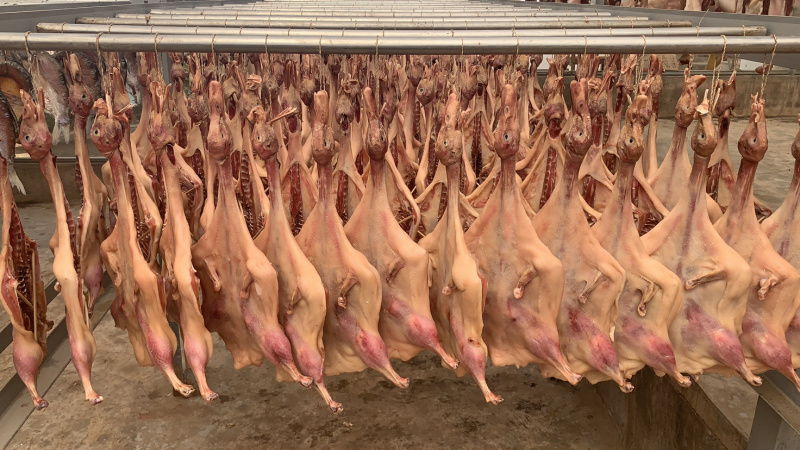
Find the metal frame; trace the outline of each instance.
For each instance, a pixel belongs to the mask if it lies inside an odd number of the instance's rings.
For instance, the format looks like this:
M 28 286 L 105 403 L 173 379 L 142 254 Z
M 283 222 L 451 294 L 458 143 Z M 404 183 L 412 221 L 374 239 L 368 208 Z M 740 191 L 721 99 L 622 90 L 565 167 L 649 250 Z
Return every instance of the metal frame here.
M 555 3 L 547 3 L 547 6 L 554 10 L 585 10 L 603 12 L 611 12 L 616 15 L 628 17 L 632 16 L 646 17 L 652 20 L 673 20 L 690 21 L 693 26 L 735 27 L 750 26 L 762 26 L 766 28 L 768 35 L 774 35 L 778 37 L 800 35 L 800 20 L 796 17 L 790 17 L 721 13 L 710 13 L 687 11 L 616 7 L 601 5 L 575 5 Z M 800 54 L 775 54 L 774 65 L 795 69 L 800 69 Z M 500 5 L 518 4 L 522 7 L 535 8 L 531 2 L 511 2 L 507 0 L 480 0 Z M 742 53 L 740 58 L 756 61 L 764 60 L 764 55 L 757 52 Z
M 79 17 L 107 17 L 118 13 L 131 12 L 147 12 L 156 5 L 170 4 L 185 7 L 218 5 L 220 1 L 210 0 L 168 0 L 157 2 L 143 3 L 147 0 L 97 1 L 88 0 L 83 2 L 67 3 L 50 3 L 0 6 L 0 30 L 7 32 L 15 32 L 22 33 L 36 31 L 36 25 L 41 22 L 52 21 L 63 23 L 73 23 Z M 224 0 L 229 4 L 244 3 L 249 0 Z
M 657 27 L 680 26 L 691 26 L 689 21 L 652 21 L 640 18 L 619 18 L 591 17 L 562 20 L 553 20 L 549 18 L 518 19 L 496 19 L 474 20 L 449 19 L 401 20 L 378 20 L 374 18 L 354 18 L 348 21 L 324 20 L 301 18 L 297 20 L 283 20 L 261 19 L 247 20 L 206 18 L 199 15 L 197 18 L 176 19 L 164 18 L 103 18 L 89 17 L 76 19 L 76 23 L 85 24 L 152 25 L 217 26 L 238 28 L 245 27 L 277 27 L 339 29 L 433 29 L 447 30 L 460 29 L 532 29 L 547 28 L 552 29 L 575 28 L 600 28 L 612 26 L 623 27 L 650 26 Z
M 93 51 L 98 48 L 102 51 L 151 51 L 155 49 L 160 52 L 182 51 L 189 52 L 237 52 L 260 53 L 267 49 L 272 53 L 355 54 L 423 54 L 430 55 L 544 53 L 605 53 L 620 54 L 641 53 L 643 49 L 652 54 L 664 54 L 681 52 L 698 53 L 721 53 L 724 49 L 730 54 L 748 51 L 787 53 L 800 53 L 800 37 L 783 37 L 775 39 L 767 36 L 663 36 L 591 37 L 530 37 L 526 36 L 490 37 L 440 37 L 421 39 L 410 37 L 320 37 L 220 35 L 129 35 L 73 33 L 40 33 L 27 35 L 16 33 L 0 33 L 0 48 L 15 50 L 46 50 Z
M 800 393 L 788 379 L 774 371 L 771 371 L 760 375 L 762 379 L 762 385 L 754 388 L 758 393 L 759 397 L 748 443 L 748 449 L 753 450 L 783 449 L 800 448 Z
M 126 34 L 195 35 L 200 34 L 223 35 L 318 37 L 412 37 L 416 38 L 445 37 L 564 37 L 659 36 L 762 36 L 766 35 L 766 28 L 761 26 L 747 27 L 680 27 L 658 28 L 653 27 L 639 28 L 556 29 L 547 29 L 487 30 L 367 30 L 344 29 L 340 30 L 318 29 L 270 28 L 252 28 L 196 27 L 149 25 L 118 25 L 42 23 L 37 25 L 37 32 L 56 33 Z

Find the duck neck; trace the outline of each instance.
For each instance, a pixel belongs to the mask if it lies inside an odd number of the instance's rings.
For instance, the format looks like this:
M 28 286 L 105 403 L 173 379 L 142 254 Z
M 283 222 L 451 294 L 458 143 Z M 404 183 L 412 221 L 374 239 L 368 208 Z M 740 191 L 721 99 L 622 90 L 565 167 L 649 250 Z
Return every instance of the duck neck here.
M 731 215 L 752 214 L 755 219 L 755 212 L 752 203 L 753 182 L 758 163 L 754 161 L 748 160 L 743 158 L 740 163 L 739 170 L 735 187 L 729 207 Z
M 331 194 L 332 168 L 330 162 L 323 164 L 318 164 L 319 201 L 318 202 L 327 208 L 334 198 Z
M 708 175 L 707 170 L 710 158 L 695 153 L 689 183 L 689 198 L 692 210 L 700 214 L 707 214 L 706 195 L 706 183 Z

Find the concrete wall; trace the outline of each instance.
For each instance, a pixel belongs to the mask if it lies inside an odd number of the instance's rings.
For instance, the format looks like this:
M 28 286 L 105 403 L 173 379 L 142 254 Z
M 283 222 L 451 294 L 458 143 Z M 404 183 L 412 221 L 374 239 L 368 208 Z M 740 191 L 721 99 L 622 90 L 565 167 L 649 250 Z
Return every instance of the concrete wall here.
M 672 379 L 668 377 L 658 378 L 651 369 L 646 368 L 635 375 L 631 381 L 635 387 L 631 394 L 622 393 L 616 384 L 609 382 L 599 383 L 595 387 L 608 409 L 619 430 L 625 449 L 670 450 L 676 449 L 695 450 L 738 450 L 747 448 L 747 439 L 725 416 L 714 404 L 700 387 L 695 382 L 688 388 L 682 388 Z
M 38 163 L 26 158 L 15 161 L 15 168 L 26 190 L 26 195 L 21 194 L 17 190 L 12 188 L 15 200 L 18 204 L 27 203 L 40 203 L 51 204 L 52 200 L 48 185 L 39 167 Z M 71 206 L 76 206 L 80 205 L 81 198 L 75 180 L 75 166 L 74 159 L 70 160 L 63 158 L 57 161 L 57 166 L 62 182 L 64 186 L 65 194 Z M 98 176 L 102 176 L 101 171 L 102 163 L 93 163 L 93 167 Z
M 796 118 L 800 111 L 800 75 L 778 74 L 768 76 L 764 94 L 766 102 L 765 112 L 767 117 L 789 117 Z M 670 72 L 663 75 L 663 88 L 659 106 L 659 118 L 674 118 L 676 105 L 681 93 L 683 82 L 683 73 Z M 734 116 L 749 117 L 751 101 L 750 95 L 761 92 L 761 75 L 754 73 L 737 73 L 737 98 Z M 702 102 L 703 92 L 711 86 L 711 72 L 699 72 L 709 77 L 700 87 L 698 98 Z M 570 105 L 569 82 L 575 78 L 569 73 L 565 78 L 564 98 Z M 541 84 L 546 74 L 540 73 L 539 78 Z M 728 79 L 730 75 L 723 73 L 719 78 Z
M 764 92 L 765 102 L 765 112 L 767 117 L 781 117 L 790 116 L 796 118 L 800 110 L 800 75 L 774 74 L 768 77 Z M 751 95 L 759 93 L 761 88 L 761 75 L 753 73 L 737 73 L 736 81 L 737 93 L 736 107 L 733 115 L 746 117 L 750 115 Z M 674 117 L 675 106 L 682 90 L 683 76 L 666 72 L 663 76 L 663 89 L 659 107 L 659 117 Z M 698 100 L 702 101 L 703 91 L 711 87 L 711 74 L 709 73 L 705 82 L 699 87 Z M 723 79 L 728 79 L 729 73 L 719 77 Z

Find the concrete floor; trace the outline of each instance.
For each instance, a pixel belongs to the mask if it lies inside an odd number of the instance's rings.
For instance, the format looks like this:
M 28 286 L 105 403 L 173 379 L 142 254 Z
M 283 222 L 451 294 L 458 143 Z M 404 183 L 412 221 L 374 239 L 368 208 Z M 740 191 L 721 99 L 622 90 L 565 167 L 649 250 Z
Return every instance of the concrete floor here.
M 139 448 L 226 448 L 255 446 L 293 448 L 439 448 L 443 447 L 480 448 L 530 448 L 607 449 L 620 448 L 619 435 L 593 389 L 584 383 L 578 387 L 542 379 L 535 369 L 489 368 L 487 379 L 494 390 L 507 398 L 500 406 L 487 405 L 472 379 L 457 378 L 430 354 L 421 355 L 408 363 L 394 363 L 398 372 L 412 379 L 408 391 L 399 390 L 374 371 L 330 377 L 326 381 L 334 398 L 345 406 L 340 415 L 331 414 L 314 390 L 307 390 L 298 385 L 274 382 L 274 369 L 268 365 L 233 371 L 231 357 L 219 340 L 215 339 L 215 353 L 208 368 L 210 382 L 221 399 L 209 405 L 197 396 L 187 399 L 174 397 L 165 377 L 152 368 L 139 368 L 133 358 L 124 332 L 114 329 L 109 316 L 98 327 L 95 334 L 100 352 L 94 366 L 94 386 L 107 400 L 95 408 L 85 402 L 75 369 L 70 365 L 46 396 L 51 405 L 45 412 L 32 414 L 8 448 Z
M 507 399 L 498 406 L 487 405 L 471 378 L 457 378 L 448 370 L 442 368 L 434 357 L 426 352 L 408 363 L 393 362 L 400 375 L 411 377 L 411 387 L 405 392 L 394 387 L 374 371 L 331 377 L 326 380 L 333 397 L 344 404 L 345 411 L 336 417 L 327 410 L 317 394 L 298 385 L 274 382 L 274 369 L 270 365 L 233 371 L 231 357 L 220 340 L 215 337 L 215 352 L 208 369 L 209 384 L 222 396 L 217 402 L 208 405 L 196 396 L 189 399 L 174 397 L 164 376 L 154 369 L 137 367 L 125 332 L 114 328 L 113 319 L 108 314 L 95 331 L 99 354 L 94 366 L 94 386 L 107 400 L 95 408 L 85 402 L 75 369 L 70 364 L 46 396 L 51 405 L 46 412 L 34 413 L 17 434 L 10 448 L 110 448 L 230 447 L 243 445 L 336 448 L 374 446 L 433 448 L 449 446 L 467 448 L 500 447 L 591 449 L 617 448 L 622 444 L 617 431 L 595 391 L 584 381 L 578 387 L 543 379 L 535 368 L 488 368 L 488 381 L 493 390 Z M 772 208 L 779 206 L 788 187 L 794 164 L 789 149 L 797 128 L 796 120 L 769 119 L 770 150 L 760 166 L 754 192 Z M 704 375 L 699 383 L 740 430 L 748 434 L 757 396 L 741 379 Z M 46 244 L 53 232 L 53 216 L 50 204 L 22 205 L 20 210 L 26 231 L 38 241 L 45 282 L 52 278 L 50 252 Z M 660 121 L 659 156 L 663 158 L 671 138 L 672 121 Z M 735 166 L 739 159 L 735 143 L 747 123 L 745 118 L 732 122 L 731 144 Z M 9 353 L 0 354 L 0 385 L 13 373 Z M 63 315 L 63 304 L 56 298 L 49 308 L 50 316 L 58 321 Z M 4 314 L 0 313 L 0 328 L 8 322 Z

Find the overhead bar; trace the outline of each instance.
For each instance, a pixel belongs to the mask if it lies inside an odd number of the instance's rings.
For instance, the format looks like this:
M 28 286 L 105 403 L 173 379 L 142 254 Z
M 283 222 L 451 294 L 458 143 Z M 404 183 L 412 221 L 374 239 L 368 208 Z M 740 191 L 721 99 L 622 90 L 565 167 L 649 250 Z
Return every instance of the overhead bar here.
M 292 2 L 278 1 L 253 3 L 236 3 L 236 8 L 265 9 L 278 6 L 305 8 L 323 7 L 350 6 L 381 7 L 403 5 L 413 7 L 434 7 L 467 8 L 506 9 L 523 9 L 552 10 L 557 9 L 543 3 L 534 3 L 523 8 L 523 5 L 515 2 L 509 3 L 486 2 L 472 1 L 462 2 L 445 0 L 417 2 L 411 1 L 363 1 L 345 0 L 340 2 L 332 1 L 317 1 L 310 3 L 306 1 L 300 2 Z M 179 9 L 206 9 L 225 8 L 228 4 L 192 5 L 186 5 L 173 4 L 154 9 L 161 11 Z
M 242 28 L 162 26 L 148 25 L 117 25 L 41 23 L 37 25 L 38 32 L 53 33 L 83 33 L 140 34 L 190 34 L 272 36 L 318 36 L 373 37 L 379 36 L 390 37 L 474 37 L 549 36 L 593 37 L 598 36 L 738 36 L 762 36 L 766 34 L 766 28 L 758 26 L 744 27 L 686 27 L 664 28 L 608 28 L 586 29 L 533 29 L 501 30 L 351 30 L 271 28 Z
M 406 15 L 370 16 L 357 15 L 351 16 L 332 16 L 324 13 L 299 15 L 278 13 L 271 15 L 256 15 L 234 14 L 216 16 L 196 15 L 177 15 L 173 16 L 163 15 L 154 16 L 147 14 L 118 14 L 115 19 L 130 20 L 143 20 L 146 24 L 153 20 L 173 20 L 177 21 L 198 20 L 259 21 L 301 21 L 340 22 L 344 23 L 361 22 L 397 23 L 404 21 L 423 21 L 441 23 L 456 23 L 473 22 L 477 23 L 490 22 L 504 22 L 512 26 L 516 23 L 530 23 L 553 22 L 564 19 L 559 16 L 546 17 L 504 16 L 478 16 L 452 17 L 431 13 L 423 17 Z M 636 21 L 648 21 L 644 18 L 598 17 L 592 16 L 578 15 L 576 16 L 565 16 L 566 20 L 581 21 L 608 21 L 619 20 L 628 22 L 632 19 Z
M 312 5 L 298 7 L 279 5 L 268 8 L 242 8 L 232 4 L 230 8 L 196 8 L 154 9 L 149 12 L 153 15 L 173 15 L 190 13 L 212 15 L 218 13 L 235 11 L 259 14 L 266 13 L 270 11 L 309 11 L 340 12 L 355 11 L 396 12 L 407 11 L 412 12 L 432 12 L 456 14 L 474 13 L 503 13 L 510 14 L 514 13 L 529 14 L 562 13 L 562 12 L 548 9 L 510 8 L 496 8 L 479 6 L 475 7 L 466 6 L 457 8 L 433 6 L 418 6 L 402 4 L 388 6 L 358 5 L 324 6 Z M 564 13 L 588 15 L 611 15 L 611 12 L 577 11 L 562 11 Z
M 378 8 L 382 8 L 395 6 L 429 8 L 439 7 L 443 8 L 460 9 L 466 8 L 475 9 L 485 9 L 508 10 L 516 9 L 555 10 L 551 6 L 521 7 L 523 5 L 480 2 L 457 2 L 445 0 L 441 1 L 412 2 L 400 1 L 367 1 L 363 2 L 348 0 L 340 2 L 334 2 L 316 1 L 312 3 L 306 2 L 286 2 L 282 1 L 270 2 L 264 2 L 256 4 L 236 3 L 235 7 L 243 9 L 267 9 L 275 7 L 298 8 L 316 8 L 327 7 L 334 8 L 340 6 Z M 158 12 L 164 11 L 196 9 L 222 9 L 230 5 L 225 4 L 195 5 L 178 6 L 179 3 L 152 9 Z
M 281 17 L 312 16 L 316 15 L 330 17 L 339 17 L 348 18 L 354 16 L 363 16 L 367 14 L 371 17 L 392 17 L 401 18 L 427 15 L 452 18 L 457 17 L 473 18 L 478 16 L 482 18 L 490 17 L 527 18 L 542 17 L 546 18 L 559 17 L 611 17 L 611 13 L 607 12 L 600 13 L 562 12 L 547 11 L 543 12 L 524 10 L 500 11 L 447 11 L 437 10 L 421 11 L 400 9 L 395 11 L 388 11 L 384 9 L 369 9 L 357 8 L 349 9 L 337 8 L 336 10 L 276 9 L 254 11 L 231 9 L 207 11 L 182 10 L 167 14 L 122 13 L 114 16 L 120 18 L 144 18 L 148 17 L 169 18 L 201 17 L 216 18 L 245 18 L 254 17 L 259 18 L 270 17 L 277 18 Z
M 543 53 L 583 53 L 624 54 L 645 52 L 655 54 L 680 53 L 721 53 L 724 49 L 728 54 L 743 53 L 800 53 L 800 37 L 746 36 L 626 36 L 594 37 L 590 40 L 583 37 L 530 37 L 526 36 L 508 37 L 440 37 L 423 39 L 407 37 L 332 37 L 208 35 L 149 35 L 123 34 L 37 33 L 27 35 L 27 48 L 31 50 L 68 51 L 119 51 L 146 52 L 156 50 L 166 52 L 233 52 L 262 53 L 267 49 L 272 53 L 355 54 L 426 54 L 431 55 Z M 0 33 L 0 50 L 26 50 L 26 33 Z
M 389 22 L 355 18 L 347 22 L 305 20 L 293 21 L 264 19 L 260 20 L 164 19 L 135 19 L 83 17 L 75 21 L 80 24 L 133 25 L 210 26 L 241 28 L 261 28 L 265 27 L 327 29 L 450 29 L 454 30 L 485 29 L 554 29 L 571 28 L 646 27 L 678 27 L 691 26 L 689 21 L 651 21 L 634 18 L 591 20 L 530 20 L 510 21 L 488 20 L 482 21 L 468 20 L 448 21 L 450 22 L 425 20 L 413 21 L 399 21 Z
M 326 11 L 316 10 L 311 11 L 305 10 L 290 11 L 286 10 L 272 10 L 268 12 L 228 11 L 221 10 L 213 13 L 138 14 L 134 13 L 118 14 L 114 17 L 121 18 L 133 18 L 184 19 L 188 18 L 231 19 L 245 19 L 249 20 L 266 18 L 279 19 L 289 17 L 318 17 L 348 19 L 355 17 L 364 17 L 387 18 L 411 20 L 422 17 L 436 17 L 465 20 L 478 17 L 482 19 L 489 18 L 505 18 L 512 19 L 545 18 L 550 19 L 558 17 L 565 18 L 593 18 L 612 17 L 610 13 L 586 14 L 575 13 L 563 14 L 552 12 L 531 13 L 521 12 L 459 12 L 425 11 L 409 11 L 403 10 L 394 12 L 382 10 L 372 10 L 355 9 L 351 10 Z

